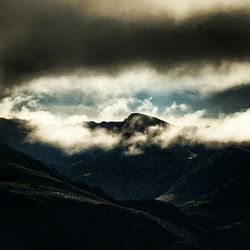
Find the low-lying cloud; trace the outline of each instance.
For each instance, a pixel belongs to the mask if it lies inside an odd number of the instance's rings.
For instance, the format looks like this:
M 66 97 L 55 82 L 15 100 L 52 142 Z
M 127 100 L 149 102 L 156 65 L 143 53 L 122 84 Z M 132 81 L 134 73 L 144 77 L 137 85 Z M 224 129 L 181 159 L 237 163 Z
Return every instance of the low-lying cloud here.
M 36 143 L 36 142 L 48 144 L 60 148 L 69 154 L 73 154 L 92 149 L 112 150 L 116 147 L 124 147 L 124 154 L 129 156 L 134 155 L 143 154 L 144 148 L 153 145 L 163 148 L 167 148 L 177 143 L 187 145 L 199 143 L 213 146 L 217 145 L 221 146 L 231 144 L 246 143 L 250 143 L 250 131 L 248 126 L 250 121 L 250 109 L 246 111 L 237 113 L 217 119 L 208 119 L 202 118 L 203 111 L 198 112 L 186 115 L 182 117 L 168 117 L 172 124 L 175 122 L 177 126 L 172 125 L 167 127 L 157 126 L 148 127 L 143 133 L 135 132 L 130 138 L 124 138 L 122 134 L 114 133 L 102 128 L 92 130 L 82 123 L 74 123 L 74 117 L 66 121 L 59 121 L 51 115 L 45 120 L 46 113 L 41 113 L 33 114 L 34 120 L 36 115 L 42 117 L 41 123 L 37 120 L 29 121 L 29 127 L 31 131 L 26 140 L 31 143 Z
M 166 148 L 176 143 L 187 144 L 191 144 L 200 143 L 214 146 L 217 145 L 226 145 L 232 143 L 250 143 L 250 131 L 248 126 L 250 123 L 250 109 L 247 108 L 230 113 L 221 113 L 217 116 L 212 117 L 207 115 L 207 109 L 195 110 L 190 106 L 184 103 L 174 102 L 161 111 L 152 98 L 148 98 L 140 100 L 133 97 L 118 96 L 110 98 L 107 96 L 99 101 L 93 109 L 96 113 L 97 120 L 122 120 L 132 112 L 140 112 L 159 117 L 173 125 L 167 127 L 157 126 L 149 127 L 142 133 L 135 131 L 133 135 L 128 138 L 124 138 L 122 134 L 111 132 L 105 129 L 97 129 L 93 130 L 86 126 L 85 122 L 93 119 L 83 113 L 76 114 L 75 112 L 65 114 L 53 112 L 45 106 L 40 100 L 42 97 L 41 93 L 25 94 L 20 95 L 5 97 L 0 103 L 0 116 L 11 119 L 16 118 L 27 120 L 32 132 L 26 139 L 30 142 L 40 142 L 53 145 L 62 149 L 67 153 L 71 154 L 95 148 L 99 148 L 105 150 L 111 150 L 117 147 L 123 147 L 125 155 L 135 155 L 142 154 L 145 147 L 152 145 L 157 145 L 162 148 Z M 239 86 L 237 90 L 233 89 L 226 90 L 226 97 L 228 92 L 235 91 L 241 96 L 243 90 L 247 90 L 248 87 Z M 133 131 L 133 124 L 131 124 L 131 131 Z
M 237 112 L 230 115 L 225 115 L 218 118 L 204 118 L 204 110 L 197 111 L 194 113 L 187 114 L 183 116 L 166 116 L 167 121 L 174 125 L 167 127 L 157 126 L 149 127 L 144 134 L 138 133 L 130 140 L 131 145 L 133 145 L 133 151 L 131 150 L 127 153 L 134 154 L 143 152 L 142 147 L 150 145 L 157 145 L 162 148 L 166 148 L 177 143 L 185 145 L 196 144 L 204 144 L 212 146 L 225 146 L 229 144 L 233 144 L 250 143 L 250 131 L 249 127 L 250 121 L 250 109 L 242 112 Z
M 62 125 L 62 124 L 55 125 L 49 124 L 39 124 L 33 125 L 32 133 L 26 138 L 30 142 L 41 142 L 53 145 L 57 147 L 61 148 L 70 154 L 79 152 L 95 148 L 99 148 L 105 150 L 111 150 L 117 147 L 124 147 L 124 154 L 129 156 L 134 155 L 143 154 L 144 148 L 153 145 L 158 146 L 164 149 L 176 144 L 190 145 L 195 144 L 204 144 L 210 146 L 225 146 L 229 144 L 233 144 L 250 143 L 250 131 L 248 126 L 250 122 L 250 109 L 243 112 L 239 112 L 216 119 L 203 118 L 204 111 L 200 111 L 188 114 L 181 117 L 168 117 L 169 121 L 177 125 L 161 126 L 153 126 L 149 127 L 142 133 L 136 132 L 128 138 L 123 137 L 122 133 L 114 133 L 102 128 L 92 130 L 85 126 L 84 123 Z
M 26 121 L 25 125 L 29 130 L 30 132 L 26 138 L 26 141 L 30 143 L 37 143 L 35 142 L 49 144 L 62 149 L 68 154 L 71 154 L 81 152 L 85 150 L 97 148 L 105 150 L 112 150 L 120 141 L 119 136 L 111 133 L 104 129 L 98 129 L 94 131 L 91 130 L 87 127 L 83 124 L 90 119 L 84 115 L 73 115 L 65 117 L 57 116 L 48 111 L 42 109 L 37 101 L 30 96 L 19 96 L 15 98 L 5 98 L 1 104 L 0 102 L 0 113 L 2 117 L 9 119 L 17 118 Z
M 27 136 L 26 140 L 31 143 L 40 142 L 44 143 L 49 144 L 62 149 L 68 154 L 72 154 L 82 152 L 86 150 L 95 149 L 110 150 L 117 146 L 120 141 L 119 135 L 114 135 L 110 133 L 104 129 L 100 129 L 92 131 L 81 124 L 67 125 L 36 125 L 31 126 L 33 131 Z

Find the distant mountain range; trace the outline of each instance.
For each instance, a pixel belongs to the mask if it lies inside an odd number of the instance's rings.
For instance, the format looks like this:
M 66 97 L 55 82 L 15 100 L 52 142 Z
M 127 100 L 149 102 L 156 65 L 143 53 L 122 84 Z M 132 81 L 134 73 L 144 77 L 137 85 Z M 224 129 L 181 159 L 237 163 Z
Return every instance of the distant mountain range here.
M 0 160 L 11 163 L 11 168 L 18 172 L 11 176 L 19 175 L 19 166 L 25 166 L 25 171 L 22 167 L 24 181 L 33 180 L 36 184 L 26 187 L 21 187 L 25 197 L 34 194 L 40 196 L 39 192 L 50 192 L 56 187 L 66 198 L 69 191 L 74 196 L 75 186 L 92 197 L 93 201 L 101 199 L 101 202 L 116 204 L 107 206 L 115 206 L 128 207 L 148 213 L 166 222 L 171 223 L 180 230 L 184 230 L 189 243 L 198 246 L 205 245 L 214 247 L 200 249 L 214 249 L 218 246 L 226 246 L 226 249 L 248 249 L 250 240 L 249 212 L 250 208 L 249 196 L 250 192 L 250 145 L 231 145 L 214 148 L 199 144 L 186 144 L 176 143 L 164 149 L 156 145 L 150 144 L 144 146 L 142 154 L 134 155 L 124 155 L 124 145 L 119 145 L 111 150 L 91 149 L 70 156 L 66 154 L 59 148 L 41 143 L 29 143 L 24 139 L 31 132 L 25 121 L 0 119 L 0 141 L 15 149 L 44 162 L 49 168 L 34 160 L 26 165 L 32 159 L 3 145 L 1 150 L 6 150 L 10 155 L 9 159 L 4 158 L 7 153 L 2 153 Z M 156 118 L 140 114 L 134 113 L 122 122 L 88 122 L 82 125 L 92 130 L 102 128 L 120 136 L 128 141 L 136 133 L 144 134 L 151 125 L 166 129 L 174 126 Z M 54 182 L 45 182 L 41 176 L 30 172 L 30 168 L 39 165 Z M 159 236 L 157 242 L 157 248 L 141 248 L 144 249 L 160 249 L 164 236 Z M 155 229 L 161 235 L 165 235 L 165 228 L 163 234 L 161 229 Z M 179 207 L 181 211 L 170 205 L 167 201 Z M 60 200 L 56 207 L 67 202 Z M 11 193 L 12 187 L 3 190 Z M 45 186 L 40 189 L 40 180 Z M 70 184 L 74 190 L 68 190 Z M 142 249 L 130 247 L 125 249 Z M 39 185 L 38 191 L 33 190 Z M 34 198 L 38 203 L 40 198 Z M 17 181 L 11 178 L 10 182 Z M 194 234 L 193 240 L 189 237 Z M 106 239 L 111 236 L 104 235 Z M 62 213 L 68 213 L 65 209 Z M 167 216 L 168 212 L 173 216 Z M 147 225 L 149 232 L 151 227 Z M 7 172 L 2 173 L 3 177 Z M 54 212 L 48 216 L 53 216 Z M 144 219 L 147 224 L 148 219 Z M 140 244 L 145 246 L 145 242 Z

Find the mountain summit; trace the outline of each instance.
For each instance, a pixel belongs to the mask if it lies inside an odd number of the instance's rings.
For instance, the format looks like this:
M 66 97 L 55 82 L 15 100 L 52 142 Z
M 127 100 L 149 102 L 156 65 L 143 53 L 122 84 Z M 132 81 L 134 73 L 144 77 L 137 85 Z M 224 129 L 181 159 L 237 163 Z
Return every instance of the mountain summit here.
M 131 113 L 124 121 L 124 123 L 128 123 L 137 121 L 144 122 L 145 124 L 150 126 L 155 125 L 166 124 L 166 122 L 155 117 L 144 114 L 138 113 Z
M 133 131 L 131 130 L 138 132 L 142 132 L 149 127 L 154 126 L 168 126 L 169 124 L 164 121 L 154 117 L 139 113 L 131 113 L 123 122 L 123 129 L 128 130 L 131 132 Z
M 108 122 L 105 121 L 98 123 L 92 121 L 85 124 L 91 129 L 96 129 L 101 128 L 106 129 L 113 132 L 122 134 L 128 136 L 129 136 L 136 132 L 143 132 L 148 128 L 152 126 L 157 126 L 166 127 L 170 126 L 170 124 L 164 121 L 154 117 L 139 113 L 131 113 L 124 121 L 116 122 L 112 121 Z

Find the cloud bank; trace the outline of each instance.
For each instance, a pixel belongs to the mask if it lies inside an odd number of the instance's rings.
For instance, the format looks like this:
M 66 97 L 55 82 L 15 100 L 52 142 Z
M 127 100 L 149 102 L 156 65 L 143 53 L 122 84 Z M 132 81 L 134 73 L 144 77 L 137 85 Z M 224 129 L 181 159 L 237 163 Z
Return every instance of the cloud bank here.
M 1 87 L 8 88 L 12 86 L 43 75 L 60 75 L 70 72 L 85 69 L 90 69 L 96 72 L 116 73 L 129 66 L 141 64 L 148 65 L 160 71 L 165 71 L 181 65 L 186 65 L 185 74 L 189 74 L 208 64 L 213 64 L 215 68 L 223 63 L 240 62 L 248 62 L 250 57 L 250 32 L 249 27 L 250 23 L 248 1 L 224 1 L 220 4 L 215 2 L 202 4 L 195 0 L 193 5 L 186 1 L 176 4 L 168 1 L 163 9 L 163 18 L 155 19 L 153 13 L 151 18 L 146 18 L 139 20 L 131 21 L 129 17 L 124 19 L 112 15 L 113 10 L 135 9 L 135 16 L 140 16 L 140 8 L 145 9 L 142 4 L 129 1 L 123 1 L 119 4 L 115 1 L 46 1 L 15 0 L 11 1 L 1 0 L 0 21 L 1 25 L 0 32 L 0 49 L 1 59 L 0 63 Z M 164 5 L 163 1 L 148 1 L 144 4 L 157 12 Z M 181 12 L 185 13 L 186 18 L 178 20 L 168 13 L 176 13 L 179 8 Z M 205 11 L 190 15 L 186 14 L 191 11 L 189 5 Z
M 202 144 L 211 147 L 222 147 L 227 146 L 230 144 L 250 144 L 250 131 L 248 125 L 250 121 L 250 109 L 243 112 L 238 112 L 231 115 L 225 116 L 218 119 L 203 118 L 204 111 L 199 111 L 185 115 L 181 117 L 169 116 L 166 117 L 171 124 L 176 124 L 166 128 L 161 126 L 153 126 L 148 128 L 145 133 L 135 133 L 129 140 L 124 142 L 127 148 L 125 155 L 135 155 L 142 154 L 145 147 L 153 145 L 158 146 L 164 149 L 177 144 L 188 145 Z
M 167 148 L 177 143 L 185 145 L 195 144 L 199 143 L 212 146 L 224 146 L 230 144 L 250 143 L 250 132 L 249 128 L 250 120 L 250 108 L 243 111 L 227 115 L 223 114 L 219 117 L 215 118 L 211 118 L 204 116 L 205 110 L 192 111 L 187 105 L 183 103 L 179 104 L 175 102 L 166 109 L 161 118 L 173 125 L 169 126 L 150 126 L 142 133 L 135 131 L 129 138 L 125 138 L 122 133 L 116 132 L 112 132 L 103 128 L 91 129 L 84 123 L 90 119 L 83 115 L 79 116 L 75 115 L 64 117 L 56 116 L 47 111 L 37 109 L 37 102 L 28 96 L 26 98 L 12 99 L 14 100 L 6 99 L 0 106 L 0 113 L 6 111 L 8 115 L 6 118 L 16 118 L 28 120 L 28 124 L 31 132 L 26 139 L 31 143 L 40 142 L 52 145 L 60 148 L 69 154 L 78 153 L 87 150 L 97 148 L 105 150 L 111 150 L 117 147 L 124 147 L 124 155 L 135 155 L 142 154 L 146 146 L 157 145 L 162 148 Z M 157 108 L 153 106 L 150 99 L 145 101 L 140 105 L 141 109 L 146 108 L 151 113 L 157 113 Z M 29 101 L 29 108 L 26 106 L 20 107 L 20 103 Z M 17 102 L 19 108 L 14 108 Z M 119 108 L 117 112 L 121 112 L 122 107 Z M 109 112 L 105 108 L 103 112 Z M 176 111 L 186 112 L 185 114 Z
M 31 125 L 33 131 L 27 136 L 26 140 L 31 143 L 40 142 L 47 144 L 52 145 L 63 150 L 68 154 L 72 154 L 82 152 L 87 150 L 94 149 L 110 150 L 117 146 L 120 141 L 120 137 L 118 135 L 114 135 L 110 133 L 104 129 L 100 129 L 92 131 L 85 127 L 81 124 L 67 125 L 62 126 L 62 125 L 37 125 Z

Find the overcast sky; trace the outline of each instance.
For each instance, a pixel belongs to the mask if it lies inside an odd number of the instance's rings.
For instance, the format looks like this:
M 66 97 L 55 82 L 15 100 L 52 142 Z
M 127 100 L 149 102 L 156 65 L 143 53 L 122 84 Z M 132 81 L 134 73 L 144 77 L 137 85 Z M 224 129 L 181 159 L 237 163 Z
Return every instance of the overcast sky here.
M 48 123 L 60 122 L 67 123 L 75 123 L 87 120 L 122 120 L 132 112 L 140 112 L 159 117 L 168 121 L 183 124 L 192 122 L 198 125 L 241 115 L 249 122 L 250 92 L 250 0 L 181 0 L 177 1 L 159 0 L 148 0 L 142 1 L 126 0 L 0 0 L 0 116 L 10 118 L 14 117 Z

